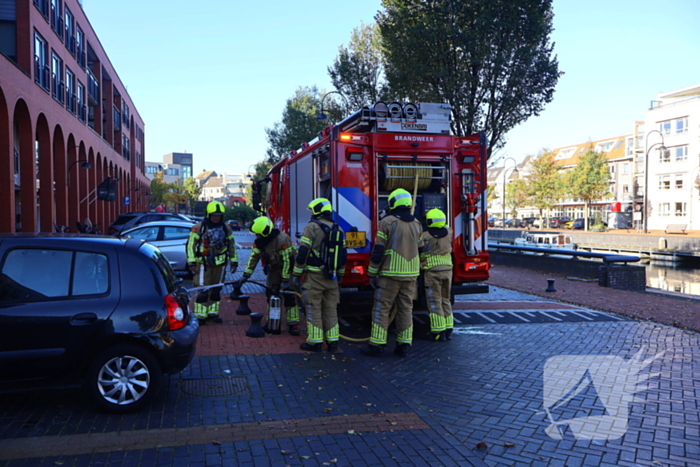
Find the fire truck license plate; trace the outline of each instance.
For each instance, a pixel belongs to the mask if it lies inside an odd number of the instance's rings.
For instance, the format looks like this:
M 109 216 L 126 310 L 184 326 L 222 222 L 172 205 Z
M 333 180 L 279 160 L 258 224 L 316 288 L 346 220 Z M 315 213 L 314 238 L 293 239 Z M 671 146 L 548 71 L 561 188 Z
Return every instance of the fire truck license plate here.
M 366 232 L 346 232 L 346 248 L 362 248 L 366 246 Z

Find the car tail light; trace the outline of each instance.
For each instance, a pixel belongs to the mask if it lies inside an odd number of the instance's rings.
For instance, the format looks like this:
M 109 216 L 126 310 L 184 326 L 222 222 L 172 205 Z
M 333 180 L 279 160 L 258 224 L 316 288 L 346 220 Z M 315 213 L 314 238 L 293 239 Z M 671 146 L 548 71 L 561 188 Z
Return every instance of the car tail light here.
M 181 307 L 176 299 L 171 295 L 166 295 L 164 300 L 167 313 L 167 317 L 169 329 L 172 331 L 182 328 L 186 325 L 186 316 L 184 311 Z
M 353 265 L 350 269 L 350 274 L 357 274 L 361 275 L 365 273 L 365 267 L 361 265 Z

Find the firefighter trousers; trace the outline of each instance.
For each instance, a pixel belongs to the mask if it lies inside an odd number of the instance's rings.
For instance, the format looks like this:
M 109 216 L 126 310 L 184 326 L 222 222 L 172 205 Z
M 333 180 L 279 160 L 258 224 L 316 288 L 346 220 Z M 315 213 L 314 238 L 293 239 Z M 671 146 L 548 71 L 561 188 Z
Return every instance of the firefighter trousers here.
M 413 329 L 412 313 L 413 309 L 413 299 L 416 293 L 417 281 L 415 277 L 401 280 L 380 276 L 377 285 L 374 295 L 374 302 L 372 312 L 372 331 L 369 343 L 373 345 L 386 345 L 391 310 L 395 302 L 398 309 L 395 318 L 397 333 L 397 343 L 411 344 Z
M 302 287 L 302 298 L 306 309 L 307 329 L 307 343 L 312 344 L 323 343 L 324 337 L 328 343 L 339 341 L 339 328 L 337 311 L 340 295 L 338 281 L 326 278 L 323 273 L 307 272 Z
M 425 295 L 430 317 L 431 333 L 439 333 L 448 329 L 452 329 L 454 322 L 452 308 L 450 301 L 451 293 L 452 273 L 451 269 L 436 271 L 430 269 L 425 271 L 424 276 Z
M 218 317 L 220 309 L 220 295 L 221 287 L 217 287 L 201 291 L 197 295 L 198 299 L 195 300 L 194 309 L 195 314 L 198 319 L 205 319 L 208 317 Z M 197 270 L 194 274 L 193 283 L 194 287 L 198 287 L 222 283 L 224 280 L 225 269 L 226 263 L 214 266 L 199 264 Z M 201 299 L 206 297 L 206 302 Z
M 267 309 L 266 314 L 269 318 L 269 297 L 274 294 L 282 297 L 283 304 L 286 311 L 286 324 L 289 326 L 294 326 L 299 324 L 300 318 L 299 308 L 296 299 L 293 294 L 280 294 L 281 284 L 283 280 L 280 266 L 274 265 L 270 267 L 267 275 L 266 282 Z

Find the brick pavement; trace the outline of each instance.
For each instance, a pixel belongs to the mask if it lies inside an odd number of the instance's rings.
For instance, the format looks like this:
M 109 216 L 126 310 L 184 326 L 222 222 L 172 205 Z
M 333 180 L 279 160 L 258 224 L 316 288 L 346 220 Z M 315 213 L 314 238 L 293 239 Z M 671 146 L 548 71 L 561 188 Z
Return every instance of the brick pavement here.
M 458 327 L 452 342 L 438 343 L 415 340 L 411 357 L 372 359 L 359 355 L 360 344 L 343 342 L 338 354 L 307 354 L 297 350 L 302 338 L 284 334 L 256 339 L 243 337 L 250 320 L 235 314 L 235 302 L 226 302 L 222 311 L 225 324 L 202 326 L 197 358 L 181 375 L 171 377 L 149 411 L 121 416 L 95 413 L 79 392 L 65 390 L 5 395 L 0 401 L 0 460 L 0 466 L 29 465 L 94 466 L 101 465 L 152 466 L 179 465 L 348 465 L 503 466 L 549 465 L 700 466 L 700 340 L 696 333 L 647 321 L 581 322 L 497 324 Z M 593 355 L 621 357 L 628 360 L 643 346 L 645 358 L 665 352 L 647 371 L 661 374 L 649 380 L 649 389 L 636 395 L 645 402 L 629 403 L 628 429 L 621 439 L 603 441 L 578 440 L 566 429 L 558 441 L 545 434 L 549 423 L 543 411 L 543 370 L 550 358 L 565 355 Z M 489 283 L 497 287 L 486 297 L 460 297 L 455 309 L 510 309 L 587 307 L 614 312 L 664 310 L 675 305 L 694 312 L 696 303 L 661 296 L 603 289 L 594 284 L 557 278 L 558 293 L 545 294 L 546 277 L 526 272 L 497 267 Z M 604 414 L 594 392 L 586 389 L 555 414 L 563 418 Z M 245 286 L 255 312 L 264 305 L 264 298 L 249 284 Z M 296 424 L 298 432 L 283 431 Z M 511 290 L 500 288 L 504 281 Z

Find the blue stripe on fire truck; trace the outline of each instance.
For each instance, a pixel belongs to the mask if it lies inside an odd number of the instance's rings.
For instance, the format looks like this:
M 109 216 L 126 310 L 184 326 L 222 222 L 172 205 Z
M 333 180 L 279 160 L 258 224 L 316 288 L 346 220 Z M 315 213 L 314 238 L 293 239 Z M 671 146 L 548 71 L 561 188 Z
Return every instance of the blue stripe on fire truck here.
M 369 197 L 357 187 L 337 187 L 333 189 L 333 203 L 336 213 L 336 221 L 344 231 L 348 232 L 352 227 L 356 227 L 358 231 L 365 231 L 367 243 L 365 248 L 352 249 L 348 249 L 348 253 L 371 253 L 373 240 L 371 232 L 371 202 Z

